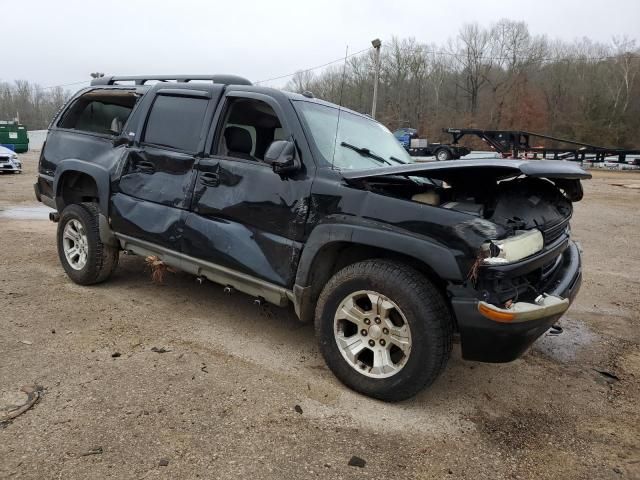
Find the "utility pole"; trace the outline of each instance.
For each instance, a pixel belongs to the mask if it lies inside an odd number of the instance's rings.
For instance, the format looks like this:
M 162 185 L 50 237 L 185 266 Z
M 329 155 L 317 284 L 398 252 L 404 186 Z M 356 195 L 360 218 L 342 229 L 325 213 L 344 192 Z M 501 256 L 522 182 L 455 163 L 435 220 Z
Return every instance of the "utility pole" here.
M 381 43 L 380 39 L 375 38 L 371 43 L 375 50 L 375 60 L 374 83 L 373 98 L 371 116 L 375 120 L 377 100 L 379 77 L 380 61 L 380 53 Z

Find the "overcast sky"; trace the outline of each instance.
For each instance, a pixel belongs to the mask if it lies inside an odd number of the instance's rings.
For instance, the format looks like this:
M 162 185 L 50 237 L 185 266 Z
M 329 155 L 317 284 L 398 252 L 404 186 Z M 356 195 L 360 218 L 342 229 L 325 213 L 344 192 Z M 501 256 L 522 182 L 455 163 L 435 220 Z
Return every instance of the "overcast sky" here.
M 0 58 L 0 80 L 26 79 L 47 86 L 71 83 L 86 79 L 92 70 L 114 74 L 177 73 L 235 73 L 256 81 L 307 68 L 333 60 L 343 55 L 347 44 L 351 53 L 368 47 L 371 39 L 378 37 L 385 41 L 393 36 L 414 37 L 421 42 L 443 43 L 465 23 L 476 22 L 487 26 L 503 17 L 527 22 L 532 33 L 568 40 L 584 37 L 608 43 L 613 35 L 627 35 L 636 39 L 640 34 L 640 0 L 393 0 L 378 1 L 370 0 L 267 1 L 145 0 L 0 0 L 2 15 L 3 46 Z

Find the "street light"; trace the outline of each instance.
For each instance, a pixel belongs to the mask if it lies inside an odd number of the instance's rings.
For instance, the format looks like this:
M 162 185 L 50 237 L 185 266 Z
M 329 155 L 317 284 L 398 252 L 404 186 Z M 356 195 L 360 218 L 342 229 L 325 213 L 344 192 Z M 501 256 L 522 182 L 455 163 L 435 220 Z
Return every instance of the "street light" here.
M 374 120 L 375 119 L 377 100 L 378 86 L 379 76 L 380 60 L 380 56 L 381 40 L 376 38 L 377 39 L 372 40 L 371 43 L 375 50 L 375 60 L 374 83 L 373 98 L 371 116 Z

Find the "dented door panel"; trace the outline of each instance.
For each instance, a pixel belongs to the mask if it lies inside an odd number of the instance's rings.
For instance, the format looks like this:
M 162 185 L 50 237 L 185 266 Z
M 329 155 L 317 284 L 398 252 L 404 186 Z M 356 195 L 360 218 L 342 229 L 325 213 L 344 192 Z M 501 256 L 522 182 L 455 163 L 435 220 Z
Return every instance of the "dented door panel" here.
M 299 218 L 297 212 L 309 192 L 309 185 L 306 179 L 281 178 L 267 164 L 255 162 L 220 159 L 209 159 L 200 162 L 193 202 L 195 212 L 205 216 L 220 216 L 235 219 L 245 224 L 267 232 L 272 232 L 293 240 L 302 238 L 306 218 Z M 212 185 L 206 181 L 212 177 L 217 179 L 217 185 Z
M 174 250 L 179 251 L 181 242 L 186 211 L 178 208 L 174 208 L 148 201 L 142 200 L 120 193 L 112 195 L 110 208 L 112 229 L 118 233 L 137 238 Z
M 176 208 L 187 208 L 189 200 L 188 196 L 194 175 L 193 166 L 196 160 L 193 155 L 146 146 L 142 148 L 130 148 L 124 169 L 119 182 L 119 191 L 136 198 Z
M 187 254 L 242 271 L 283 286 L 292 286 L 295 274 L 295 266 L 300 253 L 308 210 L 306 206 L 310 188 L 310 179 L 303 173 L 295 178 L 281 178 L 266 164 L 225 159 L 210 158 L 201 161 L 194 191 L 192 213 L 186 217 L 184 250 Z
M 186 217 L 184 228 L 185 229 L 184 252 L 189 255 L 251 275 L 281 286 L 287 286 L 293 278 L 291 265 L 294 265 L 300 253 L 301 245 L 286 238 L 226 219 L 202 216 L 194 213 L 189 213 Z

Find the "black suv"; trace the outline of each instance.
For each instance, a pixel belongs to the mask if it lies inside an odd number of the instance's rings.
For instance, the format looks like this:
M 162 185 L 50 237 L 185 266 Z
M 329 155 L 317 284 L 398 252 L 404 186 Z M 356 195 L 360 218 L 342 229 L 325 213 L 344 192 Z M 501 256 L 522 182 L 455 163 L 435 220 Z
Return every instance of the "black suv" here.
M 305 95 L 254 86 L 243 78 L 228 75 L 165 77 L 102 77 L 74 96 L 54 118 L 39 160 L 35 197 L 56 210 L 58 252 L 63 267 L 73 281 L 86 286 L 104 281 L 115 271 L 120 251 L 145 256 L 156 256 L 167 265 L 197 275 L 280 306 L 292 304 L 300 321 L 313 321 L 324 360 L 339 379 L 354 390 L 385 400 L 406 399 L 434 381 L 447 363 L 454 333 L 459 333 L 464 359 L 501 363 L 518 357 L 565 312 L 581 285 L 580 250 L 570 238 L 571 203 L 582 198 L 581 180 L 591 176 L 575 164 L 560 161 L 464 160 L 415 164 L 387 128 L 366 116 Z

